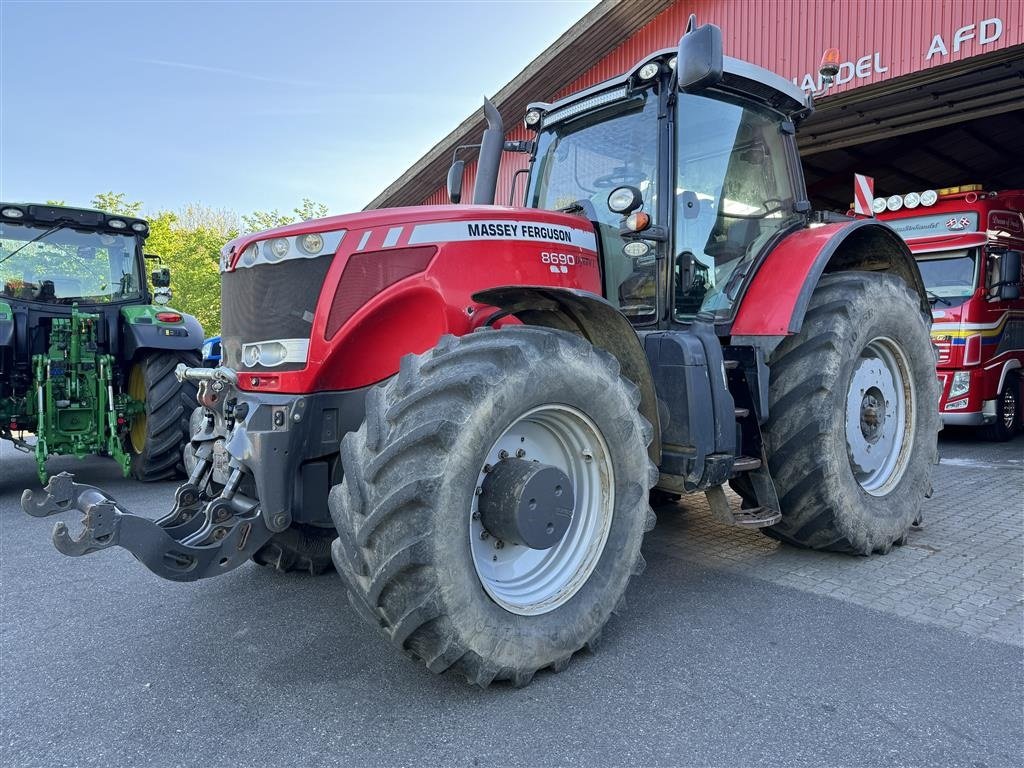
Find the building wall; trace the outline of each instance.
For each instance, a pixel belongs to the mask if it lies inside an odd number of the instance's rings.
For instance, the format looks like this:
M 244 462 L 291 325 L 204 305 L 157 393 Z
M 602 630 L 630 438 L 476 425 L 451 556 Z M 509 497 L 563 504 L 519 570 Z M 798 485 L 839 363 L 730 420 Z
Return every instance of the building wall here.
M 1016 0 L 680 0 L 635 31 L 623 30 L 624 42 L 592 68 L 555 93 L 536 94 L 535 101 L 553 101 L 624 72 L 650 52 L 676 45 L 691 11 L 697 14 L 698 23 L 713 22 L 722 28 L 725 55 L 745 59 L 781 74 L 807 90 L 817 87 L 817 70 L 823 50 L 838 47 L 843 66 L 828 96 L 1024 43 L 1024 2 Z M 514 171 L 527 166 L 526 156 L 505 154 L 499 176 L 497 203 L 507 203 Z M 467 163 L 464 184 L 467 201 L 475 178 L 476 162 Z M 531 136 L 520 123 L 506 134 L 509 140 L 527 139 Z M 448 203 L 443 185 L 423 202 L 430 204 Z M 521 202 L 526 180 L 520 175 L 515 199 Z

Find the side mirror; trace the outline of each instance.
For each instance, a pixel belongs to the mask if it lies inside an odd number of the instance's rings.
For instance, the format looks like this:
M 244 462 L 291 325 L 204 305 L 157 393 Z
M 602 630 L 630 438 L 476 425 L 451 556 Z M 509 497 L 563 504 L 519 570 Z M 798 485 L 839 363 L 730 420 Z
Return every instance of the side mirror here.
M 997 293 L 999 300 L 1015 300 L 1020 298 L 1021 292 L 1021 251 L 1006 250 L 999 258 Z
M 462 188 L 465 162 L 462 160 L 455 160 L 450 167 L 447 178 L 447 190 L 449 199 L 452 204 L 458 204 L 462 196 Z
M 151 277 L 154 288 L 168 288 L 170 285 L 170 270 L 166 267 L 161 267 L 151 273 Z
M 714 85 L 722 79 L 724 70 L 724 60 L 721 28 L 711 24 L 696 26 L 696 16 L 691 14 L 686 30 L 679 43 L 676 70 L 679 90 L 689 93 L 695 93 Z

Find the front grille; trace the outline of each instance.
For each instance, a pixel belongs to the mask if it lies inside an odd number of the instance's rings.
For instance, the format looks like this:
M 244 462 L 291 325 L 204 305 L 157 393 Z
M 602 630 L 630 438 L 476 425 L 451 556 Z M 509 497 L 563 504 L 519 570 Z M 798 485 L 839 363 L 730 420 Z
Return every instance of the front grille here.
M 290 259 L 277 264 L 263 265 L 221 273 L 221 334 L 224 365 L 236 369 L 241 368 L 241 344 L 274 339 L 310 339 L 315 306 L 333 258 L 331 254 L 314 259 Z M 257 366 L 245 370 L 281 372 L 299 370 L 305 367 L 305 363 L 288 363 L 269 368 Z

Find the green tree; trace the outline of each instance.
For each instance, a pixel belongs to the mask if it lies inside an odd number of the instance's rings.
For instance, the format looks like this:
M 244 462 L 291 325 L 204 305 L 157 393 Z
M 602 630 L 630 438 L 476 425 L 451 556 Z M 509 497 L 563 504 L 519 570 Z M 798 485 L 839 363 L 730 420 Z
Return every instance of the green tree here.
M 143 206 L 142 202 L 138 201 L 127 201 L 125 193 L 115 193 L 110 191 L 99 193 L 92 198 L 92 207 L 110 214 L 115 214 L 134 217 L 138 216 Z

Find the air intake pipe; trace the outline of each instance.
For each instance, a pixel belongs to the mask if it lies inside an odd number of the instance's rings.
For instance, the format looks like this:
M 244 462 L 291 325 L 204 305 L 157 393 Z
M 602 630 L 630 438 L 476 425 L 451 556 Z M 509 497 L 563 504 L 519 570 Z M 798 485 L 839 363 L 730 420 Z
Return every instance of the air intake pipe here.
M 500 163 L 504 145 L 504 130 L 501 116 L 492 102 L 485 97 L 484 104 L 484 112 L 487 122 L 487 128 L 483 134 L 473 195 L 473 203 L 487 205 L 494 204 Z

